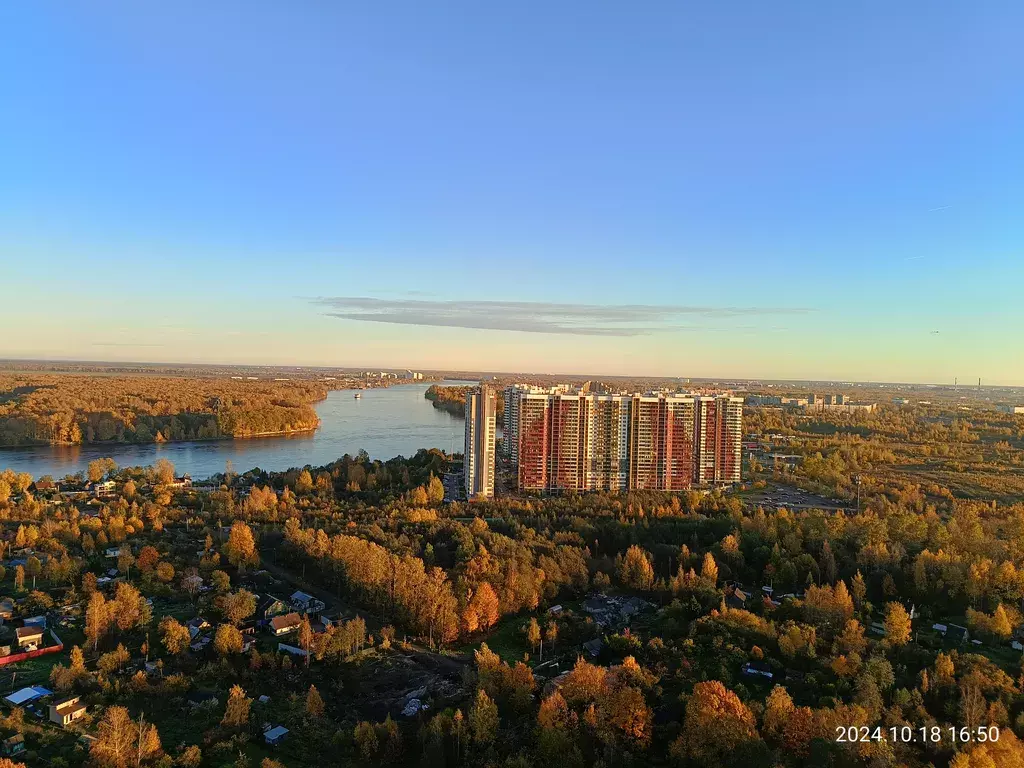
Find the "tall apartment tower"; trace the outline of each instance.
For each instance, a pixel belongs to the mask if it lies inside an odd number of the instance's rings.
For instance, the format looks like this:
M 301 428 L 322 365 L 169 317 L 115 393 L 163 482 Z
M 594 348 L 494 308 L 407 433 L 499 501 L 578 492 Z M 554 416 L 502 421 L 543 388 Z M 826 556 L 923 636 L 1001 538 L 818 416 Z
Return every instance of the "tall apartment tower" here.
M 633 396 L 630 422 L 629 489 L 676 491 L 688 489 L 694 484 L 694 433 L 695 400 L 691 396 Z
M 695 453 L 697 460 L 695 481 L 699 484 L 736 483 L 741 480 L 742 439 L 742 398 L 723 396 L 696 398 Z
M 503 456 L 515 466 L 518 462 L 519 444 L 518 432 L 520 419 L 519 412 L 520 395 L 526 390 L 522 385 L 510 385 L 503 390 L 504 414 L 502 450 Z
M 465 459 L 464 463 L 466 496 L 470 500 L 494 497 L 496 417 L 496 402 L 495 393 L 487 385 L 481 384 L 480 388 L 467 392 L 465 406 Z

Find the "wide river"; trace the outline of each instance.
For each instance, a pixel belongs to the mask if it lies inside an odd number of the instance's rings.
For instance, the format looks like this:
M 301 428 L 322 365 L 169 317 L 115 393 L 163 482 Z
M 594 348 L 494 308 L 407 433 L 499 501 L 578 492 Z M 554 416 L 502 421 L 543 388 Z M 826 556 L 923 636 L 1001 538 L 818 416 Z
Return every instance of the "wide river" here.
M 136 445 L 115 444 L 80 446 L 50 446 L 0 449 L 0 469 L 9 468 L 38 477 L 48 475 L 58 478 L 85 469 L 90 460 L 110 456 L 121 466 L 149 465 L 161 458 L 172 460 L 177 471 L 199 479 L 225 471 L 226 461 L 231 460 L 234 472 L 243 472 L 256 467 L 266 470 L 282 470 L 306 465 L 321 466 L 364 449 L 372 458 L 386 460 L 399 455 L 412 456 L 420 448 L 437 448 L 461 452 L 464 439 L 464 421 L 434 407 L 424 396 L 428 383 L 362 390 L 362 399 L 355 399 L 353 390 L 330 391 L 327 399 L 315 406 L 322 422 L 319 430 L 294 436 Z M 445 381 L 445 385 L 477 383 Z

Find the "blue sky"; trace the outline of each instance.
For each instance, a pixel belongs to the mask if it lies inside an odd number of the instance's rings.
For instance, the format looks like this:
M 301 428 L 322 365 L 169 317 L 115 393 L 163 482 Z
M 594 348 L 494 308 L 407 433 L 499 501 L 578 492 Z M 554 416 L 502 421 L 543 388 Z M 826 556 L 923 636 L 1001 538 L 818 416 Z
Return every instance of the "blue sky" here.
M 12 2 L 0 5 L 0 265 L 0 357 L 389 366 L 566 372 L 920 381 L 971 380 L 1024 385 L 1024 303 L 1024 47 L 1019 44 L 1024 8 L 1013 2 L 728 3 L 218 3 Z

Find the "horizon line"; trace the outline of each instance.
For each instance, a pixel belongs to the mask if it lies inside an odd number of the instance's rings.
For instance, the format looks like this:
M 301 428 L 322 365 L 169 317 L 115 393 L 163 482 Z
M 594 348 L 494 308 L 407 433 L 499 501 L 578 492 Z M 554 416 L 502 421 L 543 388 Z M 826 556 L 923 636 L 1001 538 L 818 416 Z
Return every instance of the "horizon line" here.
M 421 373 L 441 375 L 448 374 L 474 374 L 494 376 L 519 376 L 672 380 L 676 381 L 684 379 L 708 382 L 812 383 L 831 384 L 913 386 L 961 388 L 965 391 L 977 391 L 980 385 L 971 383 L 960 384 L 930 381 L 925 382 L 815 378 L 775 378 L 753 377 L 632 374 L 586 373 L 523 371 L 480 370 L 453 368 L 413 368 L 405 366 L 369 365 L 347 365 L 268 363 L 219 363 L 172 361 L 148 361 L 138 360 L 126 361 L 92 360 L 76 358 L 15 358 L 0 357 L 0 365 L 11 363 L 26 363 L 73 364 L 103 366 L 147 366 L 231 368 L 309 369 L 342 370 L 411 370 Z M 979 388 L 1000 389 L 1024 389 L 1024 384 L 989 384 L 981 383 Z

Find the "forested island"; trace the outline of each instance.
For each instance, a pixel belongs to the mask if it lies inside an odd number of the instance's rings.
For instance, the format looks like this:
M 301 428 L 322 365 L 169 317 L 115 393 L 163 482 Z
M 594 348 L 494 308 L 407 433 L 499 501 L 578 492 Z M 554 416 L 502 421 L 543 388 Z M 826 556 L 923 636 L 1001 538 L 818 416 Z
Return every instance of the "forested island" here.
M 467 392 L 475 388 L 471 386 L 441 386 L 434 384 L 427 389 L 424 395 L 426 399 L 430 400 L 434 408 L 445 411 L 456 417 L 464 418 L 465 399 Z M 498 425 L 503 425 L 504 409 L 504 401 L 503 392 L 500 388 L 496 388 L 496 398 L 497 420 Z
M 263 381 L 165 376 L 111 376 L 52 374 L 0 375 L 0 447 L 53 444 L 141 443 L 240 438 L 308 431 L 318 428 L 319 420 L 312 404 L 326 398 L 328 387 L 312 380 Z

